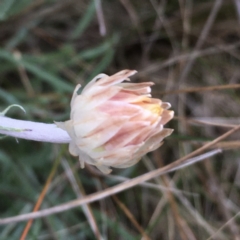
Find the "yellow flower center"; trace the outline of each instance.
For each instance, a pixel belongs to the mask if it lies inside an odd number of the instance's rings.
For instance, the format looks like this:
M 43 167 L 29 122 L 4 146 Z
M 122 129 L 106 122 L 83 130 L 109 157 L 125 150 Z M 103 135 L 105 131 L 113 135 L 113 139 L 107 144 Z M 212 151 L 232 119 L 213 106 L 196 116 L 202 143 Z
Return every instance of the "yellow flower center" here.
M 153 114 L 160 116 L 162 114 L 163 110 L 160 105 L 155 103 L 151 103 L 151 99 L 149 98 L 143 98 L 145 99 L 140 102 L 134 103 L 135 104 L 142 107 L 142 108 L 147 110 L 151 112 Z
M 95 152 L 101 152 L 105 150 L 106 149 L 102 146 L 100 146 L 92 150 Z
M 162 113 L 163 109 L 157 104 L 147 104 L 143 107 L 146 109 L 150 111 L 154 114 L 158 115 L 159 117 Z

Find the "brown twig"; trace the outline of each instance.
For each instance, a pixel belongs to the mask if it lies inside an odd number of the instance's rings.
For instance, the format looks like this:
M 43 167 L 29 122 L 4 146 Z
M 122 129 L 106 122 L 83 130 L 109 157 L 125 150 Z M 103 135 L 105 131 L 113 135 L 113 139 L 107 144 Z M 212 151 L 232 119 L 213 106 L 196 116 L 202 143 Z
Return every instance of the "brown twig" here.
M 61 162 L 63 167 L 65 170 L 66 175 L 72 187 L 72 188 L 76 195 L 79 199 L 85 196 L 85 191 L 80 181 L 75 173 L 75 168 L 71 169 L 70 166 L 67 161 L 63 158 Z M 93 213 L 90 205 L 88 204 L 82 206 L 83 211 L 95 236 L 96 239 L 98 240 L 102 239 L 96 220 Z
M 200 35 L 195 47 L 194 50 L 198 50 L 202 47 L 211 28 L 213 24 L 217 14 L 222 4 L 223 0 L 215 0 L 214 6 L 213 7 L 205 24 Z M 195 57 L 191 57 L 188 61 L 182 72 L 179 79 L 178 84 L 181 84 L 187 77 L 195 61 Z
M 151 179 L 178 169 L 182 165 L 186 166 L 186 162 L 190 165 L 192 163 L 188 163 L 188 159 L 210 148 L 220 141 L 224 139 L 234 133 L 240 129 L 240 124 L 238 126 L 228 131 L 224 134 L 187 155 L 183 157 L 172 163 L 171 163 L 164 167 L 150 172 L 118 185 L 96 193 L 91 194 L 81 199 L 77 199 L 69 202 L 58 205 L 54 207 L 42 210 L 37 212 L 29 213 L 3 219 L 0 219 L 0 224 L 4 224 L 22 221 L 25 221 L 29 219 L 34 218 L 34 219 L 58 213 L 69 210 L 87 203 L 94 202 L 125 190 L 133 187 L 143 182 L 147 181 Z
M 139 232 L 141 233 L 142 237 L 144 237 L 144 240 L 150 240 L 150 237 L 146 234 L 144 230 L 139 224 L 136 220 L 132 213 L 130 211 L 123 202 L 122 203 L 116 195 L 112 195 L 113 200 L 117 203 L 120 209 L 122 209 L 122 210 L 128 218 Z
M 240 84 L 230 84 L 226 85 L 220 85 L 212 86 L 202 87 L 198 87 L 186 88 L 177 90 L 173 90 L 162 92 L 160 92 L 160 94 L 165 95 L 181 94 L 184 93 L 201 92 L 217 90 L 222 90 L 229 89 L 240 88 Z
M 35 207 L 34 205 L 33 213 L 39 210 L 40 207 L 47 192 L 49 188 L 49 186 L 53 178 L 59 164 L 60 158 L 57 158 L 50 173 L 43 189 L 37 201 Z M 30 229 L 33 222 L 33 219 L 29 219 L 29 220 L 26 225 L 24 229 L 20 238 L 20 240 L 25 240 L 26 237 Z

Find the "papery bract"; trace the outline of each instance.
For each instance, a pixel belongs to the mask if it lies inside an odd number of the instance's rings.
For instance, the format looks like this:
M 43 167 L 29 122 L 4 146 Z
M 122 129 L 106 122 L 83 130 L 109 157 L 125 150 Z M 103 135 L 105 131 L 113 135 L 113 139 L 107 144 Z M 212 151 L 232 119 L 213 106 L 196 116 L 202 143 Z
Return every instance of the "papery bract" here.
M 82 169 L 84 166 L 84 162 L 94 165 L 104 173 L 110 173 L 109 167 L 126 168 L 136 164 L 141 158 L 145 154 L 158 148 L 162 143 L 163 139 L 172 133 L 173 129 L 168 129 L 163 127 L 167 122 L 173 118 L 174 112 L 167 110 L 171 105 L 158 99 L 152 98 L 150 94 L 153 82 L 133 83 L 122 82 L 125 80 L 129 81 L 128 77 L 136 73 L 136 70 L 123 70 L 111 76 L 100 74 L 87 84 L 80 95 L 76 94 L 80 87 L 78 84 L 75 88 L 71 102 L 71 113 L 69 121 L 56 123 L 58 126 L 67 131 L 71 138 L 69 149 L 70 153 L 75 156 L 79 156 Z

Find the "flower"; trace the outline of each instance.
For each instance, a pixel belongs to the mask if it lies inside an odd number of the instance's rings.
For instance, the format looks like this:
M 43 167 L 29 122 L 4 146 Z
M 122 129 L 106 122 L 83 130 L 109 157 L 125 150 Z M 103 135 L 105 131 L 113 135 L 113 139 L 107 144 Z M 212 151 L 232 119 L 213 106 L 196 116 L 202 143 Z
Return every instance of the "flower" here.
M 64 122 L 56 123 L 57 126 L 67 131 L 71 138 L 69 149 L 70 153 L 74 156 L 79 156 L 81 167 L 84 168 L 84 162 L 94 165 L 105 174 L 112 172 L 108 167 L 126 168 L 136 164 L 141 158 L 145 154 L 156 149 L 162 145 L 162 140 L 171 134 L 173 130 L 162 127 L 173 118 L 174 112 L 169 110 L 171 105 L 158 99 L 152 98 L 150 94 L 153 82 L 133 83 L 122 82 L 125 80 L 129 81 L 128 77 L 136 73 L 136 70 L 123 70 L 111 76 L 104 74 L 99 74 L 85 86 L 80 95 L 77 93 L 81 85 L 77 85 L 72 96 L 70 120 Z

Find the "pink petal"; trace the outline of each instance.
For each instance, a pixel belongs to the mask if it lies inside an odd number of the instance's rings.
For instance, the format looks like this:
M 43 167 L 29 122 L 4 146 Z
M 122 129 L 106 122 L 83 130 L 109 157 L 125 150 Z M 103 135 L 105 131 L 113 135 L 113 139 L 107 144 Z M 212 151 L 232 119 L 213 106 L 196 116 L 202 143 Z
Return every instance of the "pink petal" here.
M 164 110 L 163 110 L 162 114 L 161 117 L 162 115 L 161 124 L 163 124 L 164 125 L 173 118 L 174 114 L 174 111 Z
M 142 109 L 142 111 L 137 112 L 135 115 L 131 116 L 130 121 L 132 122 L 141 120 L 143 121 L 147 121 L 153 124 L 154 123 L 160 119 L 161 119 L 161 117 L 156 115 L 157 114 L 152 114 L 152 112 L 151 111 Z
M 173 129 L 165 129 L 167 128 L 164 129 L 157 134 L 152 137 L 148 140 L 147 141 L 144 145 L 141 150 L 143 150 L 147 152 L 152 151 L 159 147 L 159 145 L 162 141 L 165 138 L 170 135 L 173 131 Z
M 122 102 L 114 101 L 108 101 L 106 102 L 100 106 L 98 106 L 97 111 L 100 111 L 108 114 L 112 116 L 128 116 L 130 117 L 142 111 L 142 108 L 138 106 L 135 105 Z
M 157 126 L 159 127 L 154 127 L 152 126 L 148 128 L 142 130 L 142 131 L 136 139 L 133 139 L 130 143 L 129 141 L 129 145 L 138 143 L 146 141 L 153 136 L 157 134 L 162 131 L 163 127 L 162 125 Z
M 163 142 L 155 142 L 151 145 L 146 145 L 142 146 L 139 150 L 135 155 L 135 157 L 141 157 L 147 154 L 147 153 L 155 150 L 161 146 L 162 146 Z
M 125 91 L 123 90 L 120 91 L 114 96 L 109 100 L 114 101 L 118 101 L 131 102 L 132 100 L 138 98 L 136 97 L 140 97 L 139 96 L 130 92 Z
M 147 94 L 151 93 L 151 89 L 150 87 L 155 84 L 152 82 L 135 83 L 127 83 L 123 82 L 125 83 L 121 83 L 118 85 L 122 87 L 126 90 L 132 92 L 136 92 L 140 94 Z
M 118 118 L 119 117 L 115 117 L 113 118 L 109 118 L 105 120 L 104 124 L 99 125 L 97 128 L 90 132 L 82 138 L 78 139 L 77 145 L 81 148 L 86 152 L 92 151 L 94 149 L 100 147 L 104 144 L 116 134 L 127 120 L 128 119 L 124 117 Z
M 141 133 L 141 130 L 146 129 L 150 125 L 148 122 L 144 122 L 138 121 L 140 122 L 130 122 L 124 123 L 124 124 L 120 130 L 107 142 L 104 145 L 105 150 L 120 149 L 125 146 L 135 138 Z M 134 144 L 136 145 L 142 142 L 142 141 L 138 142 Z

